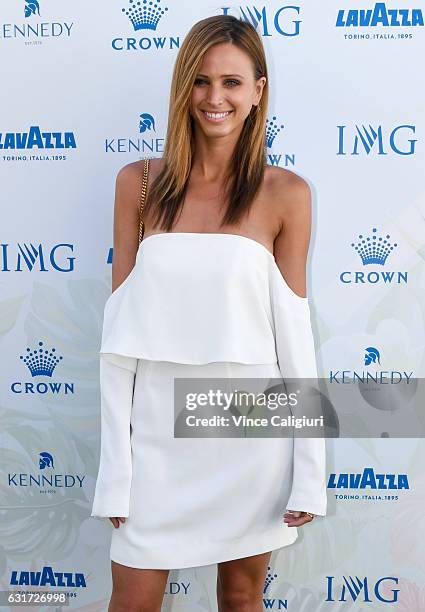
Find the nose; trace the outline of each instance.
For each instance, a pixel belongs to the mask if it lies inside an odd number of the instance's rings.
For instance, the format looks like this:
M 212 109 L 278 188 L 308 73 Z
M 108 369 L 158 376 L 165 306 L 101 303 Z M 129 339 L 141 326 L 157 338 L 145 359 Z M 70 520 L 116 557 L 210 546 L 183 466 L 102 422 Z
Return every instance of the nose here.
M 207 103 L 213 106 L 220 106 L 223 102 L 223 93 L 221 87 L 217 85 L 210 84 L 207 89 L 206 98 Z

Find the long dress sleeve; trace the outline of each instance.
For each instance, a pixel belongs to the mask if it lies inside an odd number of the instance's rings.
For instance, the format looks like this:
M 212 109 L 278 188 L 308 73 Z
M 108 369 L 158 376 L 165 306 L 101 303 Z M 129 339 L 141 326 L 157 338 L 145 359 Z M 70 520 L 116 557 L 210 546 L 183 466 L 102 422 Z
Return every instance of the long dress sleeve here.
M 138 359 L 116 354 L 100 353 L 100 360 L 101 428 L 101 443 L 100 460 L 91 515 L 95 517 L 129 517 L 129 504 L 132 473 L 132 459 L 130 435 L 131 431 L 130 421 L 132 408 L 134 383 Z
M 284 380 L 296 378 L 309 379 L 317 379 L 317 371 L 314 342 L 311 324 L 308 299 L 296 295 L 286 283 L 277 265 L 272 268 L 272 311 L 275 331 L 276 351 L 279 369 Z M 287 509 L 314 513 L 318 515 L 326 515 L 327 503 L 326 472 L 326 446 L 324 437 L 309 438 L 299 437 L 294 435 L 294 461 L 293 480 L 291 492 L 287 505 Z

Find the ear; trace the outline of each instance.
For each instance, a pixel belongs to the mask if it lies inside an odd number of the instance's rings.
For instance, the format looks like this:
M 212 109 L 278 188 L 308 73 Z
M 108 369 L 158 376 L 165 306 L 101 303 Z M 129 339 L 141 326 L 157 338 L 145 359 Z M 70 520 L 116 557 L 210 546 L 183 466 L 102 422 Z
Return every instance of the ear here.
M 261 78 L 256 81 L 255 90 L 255 94 L 253 103 L 254 105 L 258 105 L 261 99 L 262 93 L 267 80 L 266 81 L 266 77 L 262 76 L 264 77 L 259 77 Z

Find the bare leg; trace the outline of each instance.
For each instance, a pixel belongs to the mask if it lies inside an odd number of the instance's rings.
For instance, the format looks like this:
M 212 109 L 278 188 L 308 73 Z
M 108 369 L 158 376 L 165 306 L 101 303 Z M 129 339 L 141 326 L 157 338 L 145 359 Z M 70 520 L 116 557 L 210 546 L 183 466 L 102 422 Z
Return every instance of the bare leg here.
M 112 594 L 107 612 L 160 612 L 169 572 L 169 570 L 155 569 L 140 569 L 128 567 L 115 562 L 111 560 L 111 564 L 113 588 Z
M 257 555 L 240 559 L 223 562 L 218 564 L 217 583 L 217 600 L 219 612 L 263 612 L 263 606 L 262 599 L 266 574 L 271 555 L 271 551 Z

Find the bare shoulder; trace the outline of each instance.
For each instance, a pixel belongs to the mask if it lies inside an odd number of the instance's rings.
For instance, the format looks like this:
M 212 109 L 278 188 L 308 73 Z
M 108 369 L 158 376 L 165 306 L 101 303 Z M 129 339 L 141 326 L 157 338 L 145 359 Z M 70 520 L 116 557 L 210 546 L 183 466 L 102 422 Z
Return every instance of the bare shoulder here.
M 137 160 L 139 161 L 129 163 L 119 169 L 116 179 L 117 186 L 118 186 L 129 194 L 139 191 L 141 178 L 143 174 L 143 160 Z M 150 160 L 149 173 L 149 184 L 156 177 L 162 168 L 163 160 L 160 158 L 154 158 Z
M 308 218 L 311 213 L 311 188 L 306 180 L 294 172 L 287 169 L 274 166 L 267 166 L 265 171 L 264 184 L 265 193 L 271 205 L 272 209 L 279 218 L 282 224 L 288 221 L 288 218 Z

